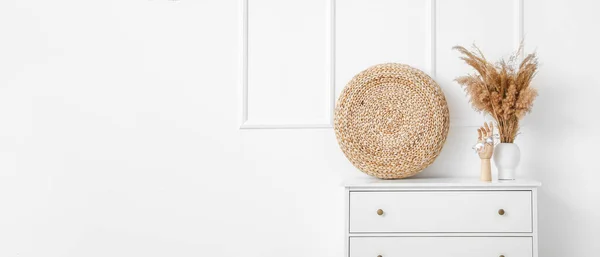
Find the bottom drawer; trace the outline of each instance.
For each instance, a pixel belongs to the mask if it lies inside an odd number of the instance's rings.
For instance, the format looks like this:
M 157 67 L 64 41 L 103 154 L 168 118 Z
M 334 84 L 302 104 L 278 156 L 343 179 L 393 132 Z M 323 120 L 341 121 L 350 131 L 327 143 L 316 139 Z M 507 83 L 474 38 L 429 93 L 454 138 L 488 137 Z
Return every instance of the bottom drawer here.
M 446 257 L 498 257 L 503 255 L 507 257 L 532 257 L 532 237 L 351 237 L 349 243 L 350 257 L 375 257 L 379 256 L 386 257 L 437 257 L 441 256 Z

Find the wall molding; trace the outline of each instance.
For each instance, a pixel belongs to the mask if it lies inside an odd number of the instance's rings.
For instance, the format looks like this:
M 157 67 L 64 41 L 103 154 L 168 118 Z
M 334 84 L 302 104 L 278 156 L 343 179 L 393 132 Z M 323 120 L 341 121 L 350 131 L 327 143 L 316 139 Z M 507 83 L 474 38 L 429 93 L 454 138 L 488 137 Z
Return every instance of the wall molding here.
M 515 49 L 519 49 L 521 43 L 524 43 L 524 0 L 514 0 L 514 4 L 515 18 L 513 32 L 515 33 L 514 37 L 515 41 L 514 43 L 515 45 Z M 519 52 L 519 59 L 521 59 L 522 60 L 524 52 L 524 48 L 523 50 Z
M 427 41 L 429 45 L 426 47 L 427 51 L 426 57 L 427 59 L 427 65 L 429 69 L 430 76 L 435 79 L 436 75 L 437 63 L 437 54 L 436 50 L 437 44 L 437 0 L 429 0 L 427 8 L 428 12 L 428 18 L 429 22 L 428 27 Z
M 330 96 L 330 101 L 328 110 L 329 116 L 329 123 L 317 124 L 304 124 L 300 123 L 292 124 L 255 124 L 248 120 L 249 115 L 248 104 L 248 5 L 250 0 L 239 0 L 240 2 L 240 48 L 240 74 L 241 100 L 241 124 L 240 129 L 325 129 L 333 127 L 336 96 L 335 78 L 336 42 L 336 0 L 328 0 L 328 16 L 329 24 L 328 28 L 329 32 L 328 42 L 328 53 L 327 62 L 329 69 L 328 79 Z M 426 55 L 430 76 L 435 79 L 437 71 L 437 40 L 438 0 L 428 0 L 428 8 L 427 13 L 429 22 L 428 26 L 427 37 Z M 515 19 L 513 25 L 514 48 L 517 50 L 524 38 L 524 0 L 513 0 Z M 451 127 L 478 127 L 474 125 L 451 125 Z M 523 58 L 523 50 L 518 57 Z
M 312 129 L 333 128 L 333 123 L 336 97 L 335 78 L 335 27 L 335 0 L 328 0 L 328 30 L 329 36 L 327 42 L 327 46 L 329 54 L 326 61 L 329 68 L 329 72 L 327 80 L 329 84 L 329 91 L 330 95 L 328 109 L 329 122 L 322 124 L 304 124 L 300 123 L 294 124 L 255 124 L 249 121 L 248 98 L 248 25 L 249 17 L 248 10 L 249 0 L 240 0 L 240 36 L 241 40 L 240 53 L 240 66 L 241 108 L 241 122 L 240 129 Z
M 512 27 L 514 44 L 514 50 L 519 49 L 520 45 L 524 40 L 525 31 L 524 26 L 524 0 L 513 0 L 512 5 L 513 3 L 514 18 Z M 433 24 L 430 28 L 431 32 L 431 39 L 434 40 L 430 43 L 432 47 L 430 55 L 431 59 L 432 73 L 431 77 L 435 79 L 436 65 L 436 49 L 437 37 L 437 9 L 439 8 L 437 5 L 437 0 L 429 0 L 431 9 L 430 8 L 431 22 Z M 459 121 L 451 122 L 449 127 L 462 128 L 477 128 L 481 125 L 469 125 L 470 121 L 461 120 Z M 520 61 L 524 58 L 524 48 L 523 48 L 518 57 Z M 487 121 L 484 114 L 481 114 L 482 118 Z
M 239 74 L 241 89 L 241 95 L 240 100 L 242 108 L 241 109 L 241 123 L 243 127 L 248 119 L 248 77 L 248 0 L 240 0 L 240 11 L 239 15 L 240 19 L 239 31 L 240 45 L 240 74 Z

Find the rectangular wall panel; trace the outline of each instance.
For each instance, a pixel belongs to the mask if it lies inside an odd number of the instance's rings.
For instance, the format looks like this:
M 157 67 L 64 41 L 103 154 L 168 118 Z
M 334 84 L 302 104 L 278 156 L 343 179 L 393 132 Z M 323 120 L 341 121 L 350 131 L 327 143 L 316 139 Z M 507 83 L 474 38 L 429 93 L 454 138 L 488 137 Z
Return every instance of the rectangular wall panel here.
M 263 128 L 274 127 L 331 126 L 332 92 L 332 29 L 333 21 L 332 2 L 325 0 L 247 0 L 247 68 L 247 79 L 244 98 L 245 126 Z
M 419 0 L 337 0 L 336 5 L 336 92 L 339 94 L 354 75 L 371 66 L 377 64 L 391 62 L 403 63 L 430 72 L 428 57 L 430 48 L 429 36 L 431 31 L 429 24 L 430 20 L 429 1 Z
M 436 20 L 436 80 L 442 88 L 446 96 L 450 108 L 451 124 L 455 126 L 479 126 L 484 120 L 483 116 L 472 109 L 467 97 L 461 87 L 453 80 L 457 77 L 475 72 L 461 60 L 457 51 L 452 50 L 452 46 L 459 45 L 469 48 L 475 43 L 483 52 L 488 60 L 495 61 L 502 57 L 506 57 L 517 50 L 521 35 L 520 27 L 519 0 L 510 1 L 500 0 L 458 0 L 448 1 L 438 0 L 435 12 L 437 13 Z

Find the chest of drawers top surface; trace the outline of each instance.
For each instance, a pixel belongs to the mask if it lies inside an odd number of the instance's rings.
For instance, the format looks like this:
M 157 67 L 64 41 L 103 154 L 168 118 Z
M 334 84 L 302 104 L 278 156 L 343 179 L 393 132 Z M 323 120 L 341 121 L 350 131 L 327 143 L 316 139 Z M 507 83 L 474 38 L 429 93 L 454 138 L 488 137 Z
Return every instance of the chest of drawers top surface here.
M 477 178 L 412 178 L 393 180 L 385 180 L 367 177 L 349 180 L 344 183 L 345 187 L 351 190 L 428 190 L 426 189 L 437 190 L 441 189 L 444 190 L 526 190 L 539 187 L 541 183 L 537 181 L 528 179 L 506 180 L 497 180 L 490 182 L 481 181 Z

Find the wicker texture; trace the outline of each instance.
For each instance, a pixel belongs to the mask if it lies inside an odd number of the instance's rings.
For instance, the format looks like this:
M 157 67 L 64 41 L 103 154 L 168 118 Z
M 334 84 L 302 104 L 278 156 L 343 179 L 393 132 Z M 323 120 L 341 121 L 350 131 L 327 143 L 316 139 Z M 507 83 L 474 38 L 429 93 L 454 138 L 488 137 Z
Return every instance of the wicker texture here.
M 445 142 L 449 128 L 449 112 L 444 94 L 435 81 L 422 71 L 403 64 L 388 63 L 371 67 L 355 76 L 344 89 L 336 104 L 334 126 L 337 139 L 342 151 L 355 167 L 369 175 L 385 179 L 405 178 L 415 175 L 431 164 L 440 153 Z

